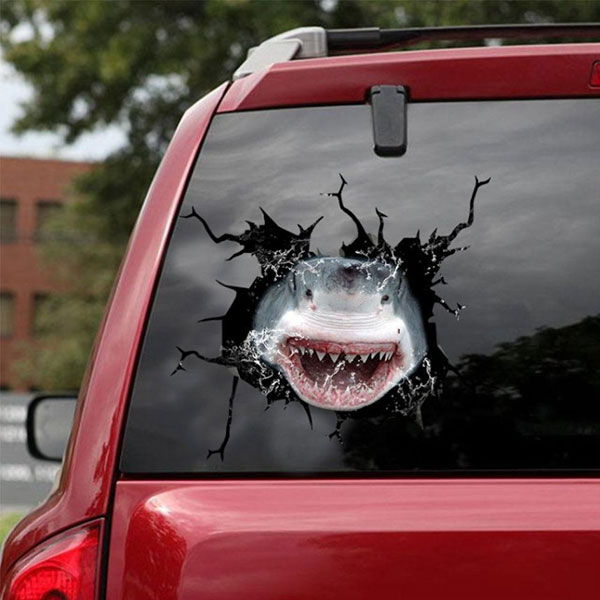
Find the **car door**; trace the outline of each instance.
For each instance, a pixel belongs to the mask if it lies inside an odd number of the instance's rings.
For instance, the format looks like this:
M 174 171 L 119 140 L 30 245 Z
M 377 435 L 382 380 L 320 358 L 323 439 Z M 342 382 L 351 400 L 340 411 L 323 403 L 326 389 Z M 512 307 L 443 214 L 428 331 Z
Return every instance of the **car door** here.
M 600 238 L 597 234 L 600 105 L 597 98 L 547 98 L 484 97 L 474 99 L 410 102 L 406 113 L 407 149 L 403 157 L 381 157 L 373 151 L 373 109 L 363 102 L 222 112 L 214 117 L 177 214 L 151 309 L 131 393 L 113 505 L 108 564 L 107 598 L 441 598 L 592 598 L 598 589 L 600 484 L 591 476 L 597 464 L 600 429 L 598 362 Z

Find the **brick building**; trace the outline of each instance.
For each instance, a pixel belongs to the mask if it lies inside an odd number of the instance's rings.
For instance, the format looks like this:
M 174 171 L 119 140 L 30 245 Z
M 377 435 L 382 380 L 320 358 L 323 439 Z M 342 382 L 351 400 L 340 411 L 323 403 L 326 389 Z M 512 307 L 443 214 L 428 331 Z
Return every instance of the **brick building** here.
M 39 261 L 36 250 L 36 244 L 41 238 L 40 230 L 44 223 L 67 200 L 69 187 L 74 177 L 91 169 L 94 164 L 90 163 L 24 158 L 1 157 L 0 162 L 0 243 L 0 385 L 1 389 L 23 389 L 24 385 L 17 382 L 12 366 L 18 355 L 18 349 L 21 342 L 35 339 L 36 313 L 44 300 L 56 287 Z

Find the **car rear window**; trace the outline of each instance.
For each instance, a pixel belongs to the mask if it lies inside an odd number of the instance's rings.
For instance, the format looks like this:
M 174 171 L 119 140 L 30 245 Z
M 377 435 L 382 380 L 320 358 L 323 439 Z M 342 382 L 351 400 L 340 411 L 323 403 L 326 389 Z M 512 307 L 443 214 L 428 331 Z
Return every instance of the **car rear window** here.
M 149 318 L 132 393 L 120 465 L 126 473 L 249 473 L 296 474 L 584 470 L 597 468 L 600 451 L 600 207 L 600 102 L 594 99 L 409 104 L 408 147 L 404 157 L 383 158 L 374 154 L 371 109 L 365 105 L 293 108 L 216 115 L 196 165 L 176 221 Z

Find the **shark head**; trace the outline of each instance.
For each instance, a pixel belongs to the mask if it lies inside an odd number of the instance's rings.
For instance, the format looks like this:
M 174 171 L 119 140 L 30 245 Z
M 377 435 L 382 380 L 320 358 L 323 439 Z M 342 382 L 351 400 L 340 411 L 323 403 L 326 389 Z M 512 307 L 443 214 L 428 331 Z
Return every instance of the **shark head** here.
M 424 357 L 427 349 L 419 305 L 411 294 L 407 281 L 398 265 L 378 260 L 364 260 L 323 257 L 300 261 L 284 278 L 269 288 L 258 305 L 254 320 L 254 329 L 258 332 L 256 350 L 262 359 L 282 372 L 298 396 L 308 404 L 335 411 L 354 411 L 378 401 L 416 369 Z

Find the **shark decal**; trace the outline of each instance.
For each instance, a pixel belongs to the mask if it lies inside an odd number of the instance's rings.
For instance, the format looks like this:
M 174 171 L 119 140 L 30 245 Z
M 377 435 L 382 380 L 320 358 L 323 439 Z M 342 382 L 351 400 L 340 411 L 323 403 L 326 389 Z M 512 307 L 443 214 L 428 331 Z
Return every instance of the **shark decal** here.
M 311 234 L 323 217 L 294 233 L 282 228 L 264 211 L 262 225 L 251 222 L 242 234 L 215 234 L 206 220 L 194 209 L 182 219 L 198 219 L 213 243 L 234 242 L 242 246 L 227 261 L 243 254 L 252 254 L 260 264 L 261 274 L 246 288 L 223 285 L 235 292 L 235 298 L 224 316 L 203 318 L 200 322 L 219 320 L 222 324 L 222 347 L 219 356 L 212 357 L 178 347 L 180 356 L 172 375 L 185 370 L 186 360 L 191 357 L 228 367 L 233 374 L 225 436 L 219 449 L 208 451 L 208 457 L 218 453 L 222 460 L 231 431 L 234 400 L 239 379 L 262 391 L 269 407 L 275 401 L 300 401 L 312 426 L 310 406 L 335 411 L 337 418 L 336 430 L 330 435 L 340 438 L 340 427 L 346 419 L 377 413 L 405 415 L 421 423 L 421 406 L 427 398 L 440 392 L 446 373 L 454 369 L 438 344 L 434 316 L 435 304 L 456 316 L 465 306 L 453 308 L 434 290 L 446 282 L 439 274 L 443 260 L 467 247 L 450 248 L 459 233 L 473 224 L 475 199 L 479 188 L 489 183 L 475 178 L 467 220 L 456 225 L 448 235 L 438 235 L 437 229 L 423 242 L 419 234 L 401 239 L 394 247 L 383 236 L 385 214 L 375 209 L 379 222 L 377 235 L 369 235 L 358 218 L 343 202 L 343 193 L 347 182 L 341 174 L 339 190 L 323 195 L 336 199 L 340 209 L 356 225 L 356 238 L 349 244 L 342 243 L 339 257 L 321 256 L 310 249 Z
M 321 257 L 299 262 L 283 280 L 271 286 L 259 303 L 254 322 L 255 330 L 272 332 L 258 348 L 259 354 L 265 361 L 281 370 L 300 399 L 311 405 L 339 411 L 355 410 L 375 403 L 419 366 L 426 353 L 426 343 L 420 310 L 400 269 L 382 261 Z

